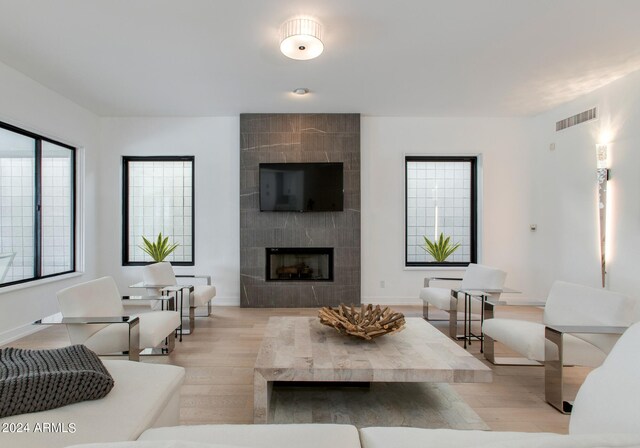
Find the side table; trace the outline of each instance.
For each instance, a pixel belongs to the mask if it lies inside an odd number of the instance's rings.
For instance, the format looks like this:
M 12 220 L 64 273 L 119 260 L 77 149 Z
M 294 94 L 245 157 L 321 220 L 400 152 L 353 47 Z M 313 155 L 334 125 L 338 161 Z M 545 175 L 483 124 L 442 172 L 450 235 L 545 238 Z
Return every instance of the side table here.
M 503 293 L 520 294 L 521 291 L 509 288 L 496 289 L 474 288 L 467 288 L 463 290 L 451 290 L 457 296 L 464 295 L 464 331 L 462 339 L 464 340 L 464 348 L 466 349 L 473 339 L 480 341 L 481 347 L 480 352 L 483 353 L 484 349 L 484 334 L 482 328 L 484 322 L 486 303 L 489 298 L 493 296 L 499 296 Z M 480 321 L 481 329 L 479 334 L 473 334 L 471 326 L 472 304 L 472 300 L 478 300 L 481 302 Z M 494 303 L 499 305 L 499 302 Z
M 194 289 L 194 285 L 188 285 L 148 284 L 143 282 L 139 282 L 129 286 L 131 289 L 139 288 L 159 290 L 162 296 L 171 297 L 170 293 L 175 293 L 175 296 L 178 302 L 178 306 L 181 319 L 181 324 L 178 330 L 180 337 L 179 339 L 181 343 L 183 334 L 190 334 L 195 317 L 190 297 Z M 185 323 L 184 306 L 183 308 L 185 290 L 188 291 L 189 309 L 189 314 L 186 318 L 186 326 Z M 154 296 L 146 296 L 149 297 L 156 297 Z

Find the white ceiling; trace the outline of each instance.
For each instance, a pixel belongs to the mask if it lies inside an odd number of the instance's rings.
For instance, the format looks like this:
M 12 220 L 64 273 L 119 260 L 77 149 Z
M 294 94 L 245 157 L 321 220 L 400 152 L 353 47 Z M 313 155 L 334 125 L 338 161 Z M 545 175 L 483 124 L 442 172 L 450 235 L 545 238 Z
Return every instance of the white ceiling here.
M 314 0 L 0 0 L 0 60 L 83 106 L 103 116 L 194 116 L 233 115 L 243 112 L 358 112 L 369 115 L 425 116 L 519 116 L 539 113 L 640 69 L 640 1 L 636 0 Z M 297 61 L 286 59 L 278 50 L 278 26 L 299 13 L 315 16 L 324 26 L 325 51 L 317 60 Z M 288 92 L 297 87 L 308 87 L 312 93 L 302 98 Z

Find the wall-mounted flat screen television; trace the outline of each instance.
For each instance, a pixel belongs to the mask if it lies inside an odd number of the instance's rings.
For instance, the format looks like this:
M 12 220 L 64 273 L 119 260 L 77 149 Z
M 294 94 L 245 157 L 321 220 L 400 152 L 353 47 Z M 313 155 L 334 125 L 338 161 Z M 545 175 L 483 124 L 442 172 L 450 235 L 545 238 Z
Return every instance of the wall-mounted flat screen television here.
M 310 212 L 343 211 L 343 163 L 263 163 L 259 165 L 260 211 L 291 212 Z

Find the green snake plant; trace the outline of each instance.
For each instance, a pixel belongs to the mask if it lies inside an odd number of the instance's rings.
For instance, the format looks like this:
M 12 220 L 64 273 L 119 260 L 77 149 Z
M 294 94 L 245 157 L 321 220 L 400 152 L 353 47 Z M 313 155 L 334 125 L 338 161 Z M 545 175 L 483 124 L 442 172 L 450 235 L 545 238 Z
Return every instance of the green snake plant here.
M 460 243 L 451 244 L 451 237 L 444 237 L 444 233 L 440 233 L 439 239 L 432 241 L 425 236 L 424 235 L 425 245 L 424 249 L 433 257 L 436 262 L 443 262 L 451 255 L 460 247 Z
M 178 243 L 172 244 L 169 243 L 169 237 L 163 238 L 161 231 L 157 237 L 157 241 L 152 242 L 143 236 L 142 237 L 145 246 L 139 246 L 143 251 L 150 255 L 152 259 L 156 262 L 160 262 L 164 261 L 166 257 L 170 255 L 179 245 Z

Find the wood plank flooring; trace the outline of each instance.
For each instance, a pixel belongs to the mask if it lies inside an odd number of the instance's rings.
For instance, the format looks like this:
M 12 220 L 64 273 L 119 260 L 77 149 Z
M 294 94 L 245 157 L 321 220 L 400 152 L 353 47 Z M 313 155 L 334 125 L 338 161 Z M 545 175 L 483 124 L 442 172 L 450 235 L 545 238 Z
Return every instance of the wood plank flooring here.
M 181 397 L 181 424 L 228 423 L 251 423 L 253 419 L 253 368 L 269 316 L 315 316 L 316 309 L 243 309 L 235 307 L 214 307 L 210 318 L 198 318 L 195 334 L 185 336 L 182 343 L 176 342 L 176 350 L 169 357 L 143 357 L 144 362 L 176 364 L 186 368 L 186 378 Z M 559 413 L 544 401 L 543 367 L 491 366 L 494 372 L 494 382 L 486 384 L 457 384 L 452 386 L 492 430 L 567 433 L 569 417 Z M 67 345 L 69 341 L 64 327 L 55 326 L 28 336 L 9 345 L 22 348 L 52 348 Z M 498 309 L 496 316 L 537 321 L 541 319 L 541 309 L 518 307 Z M 573 396 L 590 369 L 573 367 L 566 369 L 565 386 L 569 396 Z M 421 316 L 421 306 L 397 306 L 397 310 L 414 317 Z M 479 343 L 473 343 L 469 351 L 490 366 L 479 352 Z M 448 322 L 434 322 L 445 333 Z M 511 355 L 497 344 L 496 354 Z M 434 312 L 432 318 L 445 318 L 447 314 Z

